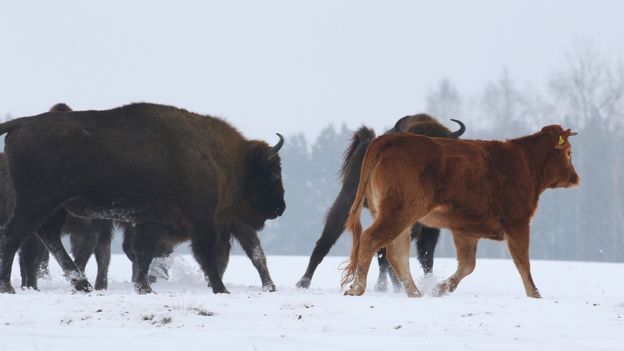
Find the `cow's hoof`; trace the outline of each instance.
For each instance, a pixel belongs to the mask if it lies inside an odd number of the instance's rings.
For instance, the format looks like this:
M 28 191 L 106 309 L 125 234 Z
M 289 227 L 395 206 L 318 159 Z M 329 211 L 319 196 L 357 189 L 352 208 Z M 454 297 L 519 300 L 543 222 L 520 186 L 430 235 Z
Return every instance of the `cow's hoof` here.
M 76 280 L 78 281 L 73 281 L 72 283 L 74 290 L 78 291 L 79 292 L 92 292 L 93 288 L 90 283 L 86 280 Z
M 532 293 L 528 293 L 527 296 L 533 298 L 540 299 L 542 298 L 541 295 L 538 290 L 533 291 Z
M 296 284 L 296 287 L 299 288 L 304 288 L 306 289 L 310 287 L 311 283 L 311 279 L 306 277 L 302 277 Z
M 406 289 L 406 293 L 409 299 L 410 298 L 418 298 L 422 297 L 422 295 L 420 291 L 416 290 L 412 290 Z
M 276 291 L 276 287 L 274 283 L 272 282 L 268 283 L 263 284 L 263 288 L 262 286 L 263 291 L 268 292 L 274 292 Z
M 448 282 L 444 282 L 439 284 L 434 288 L 432 292 L 433 296 L 440 297 L 446 295 L 452 291 Z
M 96 282 L 95 286 L 95 290 L 107 290 L 107 282 Z
M 2 293 L 15 294 L 15 290 L 11 285 L 9 282 L 0 282 L 0 293 Z
M 363 295 L 364 291 L 364 289 L 351 287 L 351 288 L 344 293 L 344 295 L 349 296 L 359 296 Z

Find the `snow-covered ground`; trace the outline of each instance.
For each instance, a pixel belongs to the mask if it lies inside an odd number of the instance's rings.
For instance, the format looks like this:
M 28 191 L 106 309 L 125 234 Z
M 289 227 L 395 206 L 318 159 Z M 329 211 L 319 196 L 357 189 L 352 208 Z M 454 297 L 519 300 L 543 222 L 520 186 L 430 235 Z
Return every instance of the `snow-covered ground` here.
M 73 293 L 56 265 L 52 265 L 53 278 L 40 284 L 41 292 L 20 290 L 14 295 L 0 295 L 0 350 L 239 350 L 428 350 L 624 350 L 624 264 L 532 261 L 533 276 L 544 298 L 540 300 L 526 299 L 520 278 L 511 261 L 479 259 L 474 274 L 464 279 L 455 293 L 440 298 L 429 295 L 418 299 L 409 299 L 401 293 L 380 293 L 372 291 L 377 272 L 375 263 L 369 277 L 369 289 L 363 297 L 344 297 L 339 288 L 340 272 L 336 269 L 345 258 L 329 257 L 320 265 L 309 291 L 293 287 L 307 265 L 307 257 L 269 256 L 269 267 L 279 290 L 273 293 L 262 292 L 256 271 L 245 256 L 233 256 L 224 280 L 231 294 L 214 296 L 207 288 L 195 262 L 190 256 L 176 256 L 170 281 L 153 284 L 157 294 L 136 296 L 129 281 L 130 265 L 123 255 L 114 255 L 111 267 L 109 291 L 88 294 Z M 437 259 L 435 265 L 436 280 L 442 280 L 455 270 L 454 259 Z M 422 272 L 415 261 L 411 263 L 420 288 L 427 292 L 433 287 L 433 280 L 422 281 Z M 92 281 L 96 267 L 91 261 L 87 271 Z M 14 268 L 13 285 L 19 287 L 18 270 Z

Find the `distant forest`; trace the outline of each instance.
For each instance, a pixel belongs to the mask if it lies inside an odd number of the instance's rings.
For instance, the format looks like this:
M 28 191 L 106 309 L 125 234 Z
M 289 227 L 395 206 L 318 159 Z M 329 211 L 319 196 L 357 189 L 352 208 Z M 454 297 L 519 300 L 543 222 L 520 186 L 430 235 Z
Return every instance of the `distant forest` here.
M 543 259 L 607 261 L 624 262 L 624 188 L 622 180 L 624 171 L 624 63 L 610 60 L 590 48 L 582 48 L 569 54 L 559 70 L 554 72 L 544 87 L 519 86 L 508 70 L 503 70 L 497 80 L 486 83 L 481 91 L 464 95 L 449 78 L 442 79 L 427 95 L 425 108 L 421 110 L 405 111 L 405 115 L 423 112 L 431 114 L 451 129 L 457 128 L 449 119 L 454 118 L 462 120 L 468 127 L 464 139 L 494 139 L 501 140 L 523 136 L 538 131 L 543 125 L 560 124 L 580 133 L 571 140 L 573 147 L 573 162 L 581 179 L 581 187 L 573 189 L 548 190 L 542 195 L 537 213 L 532 223 L 531 258 Z M 339 191 L 340 186 L 339 171 L 343 155 L 353 132 L 344 125 L 337 124 L 325 127 L 316 140 L 309 141 L 303 133 L 287 136 L 281 154 L 287 209 L 282 217 L 268 223 L 260 235 L 264 248 L 269 254 L 290 255 L 309 255 L 321 233 L 326 213 Z M 480 257 L 508 257 L 506 244 L 482 240 L 477 251 Z M 435 255 L 443 257 L 453 257 L 455 253 L 449 233 L 444 230 Z M 351 247 L 349 234 L 345 233 L 329 254 L 334 255 L 346 255 Z M 391 127 L 400 116 L 387 116 L 387 126 Z M 114 249 L 119 252 L 121 235 L 116 235 Z M 376 130 L 378 135 L 386 130 Z

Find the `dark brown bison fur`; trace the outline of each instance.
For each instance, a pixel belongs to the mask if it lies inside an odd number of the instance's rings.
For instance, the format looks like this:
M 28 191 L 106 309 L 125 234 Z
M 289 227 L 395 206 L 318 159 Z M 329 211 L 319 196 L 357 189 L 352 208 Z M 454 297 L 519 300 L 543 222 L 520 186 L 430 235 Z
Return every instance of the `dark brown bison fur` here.
M 531 277 L 529 257 L 529 223 L 537 207 L 540 194 L 548 188 L 572 187 L 578 185 L 579 178 L 572 164 L 569 137 L 576 134 L 557 125 L 551 125 L 532 135 L 504 142 L 494 141 L 455 140 L 419 136 L 406 133 L 384 136 L 372 142 L 362 163 L 361 178 L 346 226 L 353 233 L 353 246 L 350 260 L 343 277 L 343 285 L 352 283 L 347 295 L 361 295 L 365 292 L 367 272 L 374 252 L 382 247 L 387 247 L 389 260 L 409 296 L 421 296 L 409 272 L 408 258 L 409 246 L 409 228 L 416 222 L 435 227 L 450 228 L 457 251 L 458 266 L 456 273 L 436 287 L 436 294 L 442 294 L 454 291 L 462 279 L 474 270 L 478 239 L 507 240 L 510 253 L 522 279 L 527 296 L 538 298 L 540 294 Z M 373 224 L 362 233 L 360 214 L 365 199 L 373 215 Z
M 315 270 L 344 230 L 349 209 L 355 197 L 355 193 L 360 176 L 361 164 L 369 144 L 376 136 L 374 131 L 370 128 L 363 126 L 356 130 L 353 134 L 351 142 L 344 155 L 344 160 L 340 172 L 342 183 L 342 187 L 338 195 L 328 213 L 321 237 L 319 238 L 311 255 L 307 269 L 302 278 L 298 281 L 297 286 L 305 288 L 309 287 Z M 457 138 L 465 132 L 465 126 L 459 121 L 455 120 L 460 126 L 459 130 L 451 132 L 434 118 L 426 114 L 417 114 L 403 117 L 396 122 L 394 127 L 385 133 L 390 134 L 402 131 L 423 135 L 448 138 Z M 414 224 L 411 235 L 416 241 L 417 255 L 425 274 L 432 273 L 434 252 L 439 235 L 439 229 L 422 226 Z M 400 285 L 386 258 L 385 248 L 378 252 L 378 260 L 380 267 L 380 273 L 377 285 L 377 290 L 387 290 L 387 275 L 389 275 L 396 290 L 400 289 Z
M 87 291 L 91 288 L 84 275 L 67 254 L 60 241 L 60 232 L 68 212 L 79 217 L 113 220 L 133 223 L 135 231 L 133 242 L 138 264 L 135 288 L 140 293 L 152 292 L 147 276 L 150 263 L 162 239 L 174 241 L 191 240 L 193 253 L 216 293 L 227 291 L 219 275 L 217 246 L 224 234 L 237 226 L 246 226 L 256 231 L 262 229 L 266 220 L 280 216 L 285 208 L 278 151 L 284 140 L 273 147 L 262 141 L 247 140 L 233 127 L 221 119 L 197 114 L 169 106 L 141 103 L 103 111 L 50 112 L 35 116 L 16 119 L 0 125 L 0 134 L 7 133 L 5 150 L 16 197 L 16 209 L 0 233 L 0 292 L 13 292 L 10 282 L 11 266 L 15 252 L 25 237 L 35 232 L 54 256 L 76 290 Z
M 107 279 L 110 260 L 110 248 L 113 226 L 111 220 L 85 219 L 69 216 L 61 232 L 70 235 L 71 248 L 75 263 L 83 272 L 91 255 L 95 254 L 98 269 L 95 286 L 96 290 L 107 289 Z M 19 258 L 22 287 L 37 289 L 37 281 L 39 277 L 46 275 L 49 256 L 49 252 L 34 234 L 25 239 L 19 249 L 20 253 Z M 4 154 L 0 154 L 0 220 L 4 225 L 15 207 L 15 194 L 12 187 L 6 158 Z M 70 107 L 62 102 L 51 107 L 50 112 L 68 112 L 72 111 Z

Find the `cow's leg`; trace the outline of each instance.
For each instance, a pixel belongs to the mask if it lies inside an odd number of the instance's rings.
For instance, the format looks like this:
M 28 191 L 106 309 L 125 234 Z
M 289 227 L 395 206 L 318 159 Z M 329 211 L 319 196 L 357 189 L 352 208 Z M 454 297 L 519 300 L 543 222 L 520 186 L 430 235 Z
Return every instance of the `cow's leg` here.
M 131 246 L 134 253 L 133 271 L 136 271 L 134 282 L 135 291 L 139 294 L 147 294 L 153 292 L 148 277 L 149 268 L 159 244 L 166 232 L 166 228 L 161 225 L 153 223 L 139 223 L 134 228 L 131 238 L 132 242 Z
M 416 241 L 417 257 L 426 276 L 431 275 L 433 268 L 435 250 L 440 234 L 440 230 L 441 229 L 415 225 L 412 229 L 420 230 L 416 236 Z
M 19 251 L 19 257 L 20 271 L 22 280 L 21 284 L 22 288 L 30 288 L 38 290 L 37 282 L 39 277 L 41 265 L 48 251 L 47 250 L 39 238 L 35 235 L 31 235 L 22 242 Z
M 467 235 L 469 234 L 458 232 L 453 232 L 453 238 L 456 249 L 458 264 L 456 271 L 453 275 L 436 287 L 434 294 L 438 296 L 454 291 L 457 287 L 460 281 L 474 270 L 476 263 L 476 253 L 478 240 L 478 237 Z
M 218 252 L 217 248 L 218 240 L 217 235 L 224 235 L 218 233 L 213 222 L 206 222 L 197 225 L 191 239 L 192 249 L 194 256 L 198 262 L 211 286 L 214 293 L 229 293 L 225 287 L 219 273 Z
M 372 225 L 367 229 L 361 233 L 354 278 L 350 289 L 344 295 L 361 295 L 365 292 L 367 276 L 373 254 L 382 248 L 385 247 L 405 230 L 409 225 L 409 221 L 405 215 L 398 214 L 394 214 L 385 219 L 380 216 L 376 217 Z M 382 215 L 387 212 L 381 211 Z
M 263 288 L 263 290 L 272 292 L 276 290 L 276 288 L 270 276 L 267 265 L 266 258 L 256 231 L 251 230 L 247 228 L 240 228 L 232 233 L 236 239 L 237 239 L 259 273 Z
M 412 277 L 409 266 L 409 256 L 411 244 L 410 228 L 402 233 L 387 246 L 388 258 L 400 282 L 408 296 L 409 297 L 421 297 L 422 295 L 418 289 Z
M 512 257 L 517 269 L 521 276 L 527 297 L 541 298 L 541 296 L 533 281 L 530 270 L 529 249 L 530 236 L 529 233 L 529 226 L 527 225 L 520 228 L 517 228 L 506 230 L 506 237 L 508 244 L 509 251 Z
M 107 289 L 108 283 L 107 279 L 110 264 L 111 254 L 112 226 L 112 222 L 102 223 L 97 244 L 94 251 L 95 257 L 97 264 L 97 273 L 95 285 L 95 290 L 102 290 Z
M 38 236 L 55 258 L 61 267 L 65 275 L 71 282 L 75 290 L 79 291 L 88 292 L 92 291 L 92 287 L 87 280 L 82 270 L 78 268 L 63 246 L 61 240 L 61 230 L 66 220 L 67 214 L 64 208 L 60 207 L 40 225 L 36 232 Z

